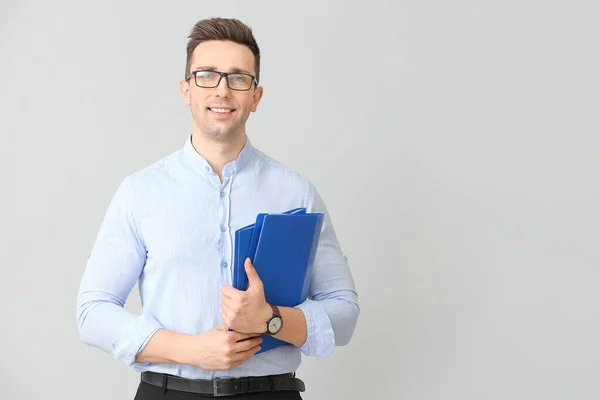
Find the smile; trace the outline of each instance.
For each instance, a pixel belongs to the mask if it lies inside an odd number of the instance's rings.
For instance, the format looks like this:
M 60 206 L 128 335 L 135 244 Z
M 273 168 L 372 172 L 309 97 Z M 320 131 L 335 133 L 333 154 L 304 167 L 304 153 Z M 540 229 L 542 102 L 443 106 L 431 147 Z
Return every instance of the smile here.
M 209 107 L 208 109 L 212 112 L 214 113 L 225 114 L 231 113 L 235 111 L 235 109 L 225 108 L 213 108 Z

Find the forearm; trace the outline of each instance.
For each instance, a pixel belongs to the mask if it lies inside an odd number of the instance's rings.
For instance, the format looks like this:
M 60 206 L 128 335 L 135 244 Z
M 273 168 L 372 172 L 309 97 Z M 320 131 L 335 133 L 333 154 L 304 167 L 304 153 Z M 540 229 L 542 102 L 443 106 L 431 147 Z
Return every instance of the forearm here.
M 274 337 L 281 340 L 295 345 L 299 347 L 303 345 L 306 341 L 307 335 L 307 325 L 305 316 L 301 309 L 285 307 L 279 307 L 283 322 L 281 330 Z
M 189 352 L 188 342 L 191 336 L 189 335 L 163 329 L 158 329 L 142 351 L 138 353 L 135 360 L 140 363 L 184 364 L 190 363 L 186 356 Z
M 120 333 L 124 328 L 135 320 L 136 316 L 124 308 L 122 302 L 111 295 L 107 293 L 92 291 L 86 291 L 79 294 L 77 310 L 77 322 L 80 339 L 86 344 L 90 345 L 108 353 L 112 352 L 114 343 L 119 339 Z
M 339 292 L 335 294 L 335 297 L 316 300 L 307 300 L 297 307 L 302 310 L 306 318 L 306 330 L 307 334 L 305 342 L 302 344 L 301 349 L 304 354 L 309 356 L 324 357 L 328 356 L 336 346 L 343 346 L 349 343 L 354 331 L 357 321 L 359 313 L 359 307 L 355 297 L 352 291 L 343 294 Z
M 110 204 L 86 263 L 77 298 L 77 320 L 80 338 L 85 343 L 93 346 L 113 355 L 117 359 L 130 365 L 135 362 L 135 356 L 144 346 L 155 332 L 162 327 L 150 312 L 144 312 L 140 315 L 134 315 L 123 307 L 133 287 L 140 277 L 146 262 L 147 251 L 138 228 L 133 207 L 135 203 L 133 184 L 130 179 L 126 179 L 119 187 Z
M 325 311 L 330 321 L 332 330 L 334 334 L 335 346 L 344 346 L 349 343 L 355 330 L 360 311 L 358 304 L 355 300 L 346 299 L 342 300 L 338 299 L 328 299 L 320 301 L 320 304 Z
M 355 329 L 359 313 L 359 308 L 357 303 L 351 300 L 331 299 L 325 299 L 317 303 L 313 303 L 311 308 L 313 325 L 310 333 L 306 315 L 301 308 L 279 307 L 284 322 L 280 331 L 274 337 L 302 348 L 306 344 L 310 334 L 313 342 L 326 341 L 334 341 L 333 345 L 342 346 L 348 344 Z
M 144 346 L 156 331 L 163 327 L 149 314 L 144 312 L 140 315 L 134 315 L 122 307 L 124 302 L 107 293 L 93 291 L 81 291 L 78 300 L 78 327 L 81 340 L 85 343 L 111 354 L 117 359 L 131 365 L 135 360 L 135 356 Z

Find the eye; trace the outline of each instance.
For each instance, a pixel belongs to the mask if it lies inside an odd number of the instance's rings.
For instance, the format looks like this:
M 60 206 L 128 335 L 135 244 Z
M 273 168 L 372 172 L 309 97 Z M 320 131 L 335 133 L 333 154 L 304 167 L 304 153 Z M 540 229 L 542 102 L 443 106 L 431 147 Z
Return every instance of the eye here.
M 201 72 L 197 72 L 196 76 L 200 79 L 212 79 L 214 78 L 216 74 L 214 72 L 208 71 L 199 71 Z

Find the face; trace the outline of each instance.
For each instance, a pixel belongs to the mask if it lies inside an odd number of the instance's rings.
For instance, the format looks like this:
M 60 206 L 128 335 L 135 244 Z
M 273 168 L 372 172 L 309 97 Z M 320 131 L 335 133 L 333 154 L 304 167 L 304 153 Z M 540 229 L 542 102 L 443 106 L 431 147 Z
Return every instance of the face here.
M 255 112 L 262 95 L 262 87 L 257 88 L 255 84 L 247 91 L 237 91 L 229 88 L 226 80 L 223 76 L 217 88 L 202 88 L 197 86 L 193 76 L 186 82 L 180 81 L 180 90 L 183 96 L 185 105 L 189 106 L 192 114 L 195 131 L 211 139 L 221 141 L 229 141 L 245 134 L 245 124 L 251 112 Z M 198 45 L 194 51 L 191 65 L 190 72 L 201 69 L 206 69 L 224 72 L 244 72 L 255 76 L 256 72 L 254 67 L 255 59 L 251 50 L 246 46 L 227 41 L 207 41 Z

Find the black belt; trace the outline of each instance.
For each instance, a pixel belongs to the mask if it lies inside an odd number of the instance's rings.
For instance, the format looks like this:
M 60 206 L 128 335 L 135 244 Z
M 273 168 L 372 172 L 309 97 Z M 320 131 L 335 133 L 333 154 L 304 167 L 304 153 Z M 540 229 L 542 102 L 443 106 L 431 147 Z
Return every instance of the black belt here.
M 199 394 L 205 394 L 212 395 L 216 397 L 248 393 L 252 393 L 270 391 L 298 391 L 302 392 L 306 389 L 303 381 L 295 377 L 294 373 L 275 375 L 237 378 L 224 377 L 211 380 L 200 380 L 188 379 L 171 375 L 147 371 L 141 373 L 141 381 L 149 384 L 167 389 Z

